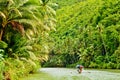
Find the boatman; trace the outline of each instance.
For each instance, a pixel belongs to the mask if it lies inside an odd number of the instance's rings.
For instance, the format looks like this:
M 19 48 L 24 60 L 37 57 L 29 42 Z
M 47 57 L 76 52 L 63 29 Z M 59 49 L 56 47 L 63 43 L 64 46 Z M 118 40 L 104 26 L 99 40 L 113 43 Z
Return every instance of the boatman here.
M 82 69 L 85 68 L 81 65 L 77 65 L 76 67 L 78 72 L 81 73 L 82 73 Z

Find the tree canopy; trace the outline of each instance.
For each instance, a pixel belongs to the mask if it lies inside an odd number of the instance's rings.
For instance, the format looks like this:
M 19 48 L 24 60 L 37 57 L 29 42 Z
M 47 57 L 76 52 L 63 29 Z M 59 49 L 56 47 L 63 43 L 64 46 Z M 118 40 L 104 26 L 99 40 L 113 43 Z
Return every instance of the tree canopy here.
M 52 54 L 54 54 L 55 55 L 51 58 L 50 59 L 46 65 L 47 66 L 48 64 L 48 66 L 52 63 L 54 63 L 55 64 L 50 66 L 53 66 L 58 65 L 58 64 L 62 66 L 74 66 L 77 64 L 81 64 L 85 66 L 85 67 L 94 68 L 120 68 L 119 60 L 118 60 L 120 56 L 115 56 L 117 53 L 118 55 L 120 39 L 119 33 L 120 33 L 119 29 L 120 27 L 120 23 L 119 18 L 120 20 L 120 14 L 119 10 L 120 6 L 120 1 L 118 0 L 113 0 L 115 1 L 109 0 L 106 1 L 102 0 L 97 0 L 99 1 L 93 0 L 85 0 L 79 1 L 75 0 L 73 2 L 65 1 L 65 2 L 61 8 L 57 9 L 57 23 L 56 32 L 51 32 L 51 36 L 53 37 L 54 41 L 54 47 L 51 53 Z M 66 4 L 68 3 L 73 3 L 72 5 Z M 58 2 L 60 1 L 55 1 Z M 57 63 L 56 61 L 57 58 Z
M 56 18 L 55 20 L 56 12 L 52 7 L 55 4 L 48 0 L 0 0 L 0 58 L 3 58 L 1 59 L 0 60 L 0 69 L 0 79 L 2 80 L 3 78 L 6 80 L 14 80 L 18 79 L 18 78 L 29 74 L 30 73 L 34 73 L 38 69 L 40 65 L 40 61 L 45 60 L 47 60 L 47 55 L 49 51 L 48 41 L 49 37 L 48 32 L 51 30 L 55 30 L 54 26 L 55 28 Z

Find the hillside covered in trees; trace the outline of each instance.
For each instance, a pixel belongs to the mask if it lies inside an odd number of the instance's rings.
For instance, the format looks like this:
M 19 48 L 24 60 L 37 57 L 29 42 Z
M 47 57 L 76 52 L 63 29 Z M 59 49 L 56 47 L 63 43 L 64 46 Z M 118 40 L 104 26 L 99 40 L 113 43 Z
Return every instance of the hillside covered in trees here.
M 86 68 L 91 68 L 114 69 L 120 69 L 120 0 L 83 0 L 0 0 L 0 80 L 19 80 L 20 77 L 24 77 L 28 75 L 36 72 L 41 66 L 44 67 L 74 67 L 78 64 L 82 64 Z
M 77 0 L 71 0 L 73 1 L 65 0 L 67 1 L 61 0 L 59 1 L 55 0 L 59 5 L 58 4 L 57 13 L 57 19 L 56 32 L 54 31 L 49 34 L 52 36 L 54 44 L 52 51 L 50 53 L 50 57 L 48 62 L 43 66 L 64 66 L 75 67 L 76 64 L 81 64 L 88 68 L 97 68 L 120 69 L 120 9 L 120 1 L 118 0 L 92 0 L 81 0 L 83 1 Z

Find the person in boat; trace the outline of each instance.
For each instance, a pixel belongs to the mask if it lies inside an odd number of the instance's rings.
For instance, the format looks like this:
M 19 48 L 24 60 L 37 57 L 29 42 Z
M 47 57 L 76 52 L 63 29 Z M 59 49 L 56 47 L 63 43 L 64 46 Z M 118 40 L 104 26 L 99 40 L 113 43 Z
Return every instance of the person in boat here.
M 84 67 L 81 65 L 77 65 L 76 67 L 78 72 L 81 73 L 82 73 L 82 71 Z

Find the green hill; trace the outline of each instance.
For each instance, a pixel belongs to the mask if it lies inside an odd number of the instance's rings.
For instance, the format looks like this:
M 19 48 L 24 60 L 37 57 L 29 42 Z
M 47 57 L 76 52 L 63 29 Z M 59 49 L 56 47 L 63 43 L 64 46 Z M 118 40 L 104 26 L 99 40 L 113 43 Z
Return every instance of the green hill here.
M 120 59 L 119 61 L 120 56 L 119 54 L 120 48 L 119 43 L 120 45 L 120 35 L 119 37 L 120 31 L 120 1 L 118 0 L 96 0 L 86 0 L 84 1 L 75 3 L 75 2 L 68 4 L 68 6 L 63 6 L 62 3 L 60 3 L 63 7 L 57 10 L 57 30 L 56 32 L 52 32 L 51 35 L 54 39 L 55 43 L 54 42 L 54 47 L 51 53 L 53 54 L 57 54 L 58 57 L 52 56 L 54 57 L 52 61 L 54 62 L 54 59 L 58 61 L 53 65 L 56 65 L 57 64 L 66 66 L 71 65 L 71 66 L 79 63 L 84 65 L 85 67 L 94 68 L 120 68 Z M 67 5 L 67 1 L 64 1 L 65 5 Z

